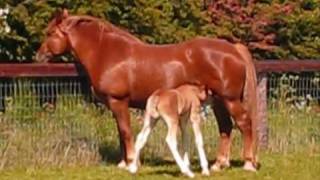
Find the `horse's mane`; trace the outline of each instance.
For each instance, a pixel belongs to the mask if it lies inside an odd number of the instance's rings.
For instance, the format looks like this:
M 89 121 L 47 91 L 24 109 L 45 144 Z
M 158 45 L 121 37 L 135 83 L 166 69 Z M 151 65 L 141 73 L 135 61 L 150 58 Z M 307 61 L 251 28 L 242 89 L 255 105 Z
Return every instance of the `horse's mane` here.
M 120 35 L 131 40 L 142 43 L 142 41 L 138 38 L 131 34 L 126 30 L 118 27 L 114 25 L 108 21 L 104 20 L 94 17 L 86 15 L 77 15 L 73 16 L 69 16 L 68 19 L 72 21 L 87 21 L 97 23 L 98 27 L 99 27 L 100 31 L 105 32 L 112 32 Z

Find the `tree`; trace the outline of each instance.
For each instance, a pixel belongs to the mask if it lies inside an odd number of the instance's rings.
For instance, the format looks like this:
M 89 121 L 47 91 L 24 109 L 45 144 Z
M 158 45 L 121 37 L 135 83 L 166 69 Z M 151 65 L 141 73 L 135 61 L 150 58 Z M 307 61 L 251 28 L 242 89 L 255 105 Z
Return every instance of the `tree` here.
M 66 8 L 73 14 L 87 14 L 106 19 L 117 25 L 127 29 L 144 40 L 150 43 L 170 43 L 182 41 L 198 35 L 207 35 L 209 31 L 213 32 L 210 23 L 210 19 L 206 11 L 201 10 L 202 4 L 197 0 L 182 1 L 158 0 L 145 0 L 123 1 L 112 0 L 106 1 L 60 0 L 37 1 L 6 0 L 1 4 L 2 8 L 8 8 L 9 12 L 5 20 L 11 30 L 10 32 L 0 32 L 0 59 L 26 61 L 33 59 L 35 52 L 38 48 L 41 40 L 44 36 L 43 31 L 57 9 Z
M 250 49 L 258 59 L 264 58 L 283 59 L 281 58 L 300 59 L 320 59 L 320 20 L 320 0 L 302 0 L 298 1 L 294 0 L 244 0 L 240 1 L 236 0 L 217 0 L 209 6 L 208 10 L 212 13 L 212 22 L 221 28 L 216 35 L 223 37 L 231 41 L 244 43 L 248 45 Z
M 232 42 L 241 42 L 247 45 L 257 59 L 272 58 L 278 59 L 285 58 L 294 58 L 298 59 L 305 58 L 320 59 L 320 0 L 217 0 L 213 1 L 207 0 L 130 0 L 123 1 L 115 0 L 97 0 L 93 1 L 75 0 L 3 0 L 0 4 L 0 9 L 8 9 L 9 13 L 0 15 L 0 60 L 23 61 L 31 61 L 44 36 L 44 30 L 52 16 L 58 9 L 67 8 L 71 14 L 86 14 L 105 19 L 131 32 L 146 42 L 159 44 L 180 42 L 198 36 L 204 36 L 224 38 Z

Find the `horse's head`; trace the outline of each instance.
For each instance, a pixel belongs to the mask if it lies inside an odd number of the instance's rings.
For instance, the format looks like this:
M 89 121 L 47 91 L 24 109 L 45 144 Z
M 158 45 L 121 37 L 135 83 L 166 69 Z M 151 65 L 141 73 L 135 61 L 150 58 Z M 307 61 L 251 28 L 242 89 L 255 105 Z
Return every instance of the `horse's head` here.
M 66 31 L 66 23 L 64 23 L 64 20 L 68 18 L 68 11 L 64 9 L 63 11 L 57 13 L 54 19 L 49 23 L 47 28 L 46 31 L 46 36 L 40 47 L 37 52 L 36 57 L 36 61 L 39 62 L 46 62 L 52 58 L 54 56 L 59 55 L 69 50 L 70 45 L 68 39 Z

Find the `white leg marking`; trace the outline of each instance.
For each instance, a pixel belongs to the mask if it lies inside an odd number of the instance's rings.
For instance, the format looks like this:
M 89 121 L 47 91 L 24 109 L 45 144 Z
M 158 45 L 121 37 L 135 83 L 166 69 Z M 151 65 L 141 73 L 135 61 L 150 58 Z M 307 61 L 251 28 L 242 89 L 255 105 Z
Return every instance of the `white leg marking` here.
M 145 145 L 150 134 L 156 122 L 156 120 L 152 119 L 148 113 L 146 113 L 143 123 L 143 127 L 139 134 L 138 135 L 135 144 L 135 149 L 136 153 L 134 158 L 131 164 L 129 164 L 128 168 L 129 172 L 134 173 L 136 173 L 138 169 L 140 156 L 140 153 L 142 149 Z
M 194 174 L 185 163 L 181 157 L 178 151 L 177 146 L 177 135 L 178 125 L 171 123 L 176 121 L 172 120 L 170 119 L 172 118 L 164 117 L 163 115 L 163 117 L 167 124 L 168 128 L 168 135 L 167 133 L 166 141 L 172 154 L 182 173 L 186 175 L 191 178 L 192 178 L 195 176 Z
M 210 174 L 209 171 L 208 167 L 208 163 L 204 149 L 202 133 L 201 134 L 200 123 L 199 125 L 200 121 L 199 120 L 195 120 L 193 121 L 192 122 L 193 130 L 194 132 L 196 145 L 197 147 L 198 153 L 200 160 L 200 164 L 202 168 L 202 174 L 208 176 Z

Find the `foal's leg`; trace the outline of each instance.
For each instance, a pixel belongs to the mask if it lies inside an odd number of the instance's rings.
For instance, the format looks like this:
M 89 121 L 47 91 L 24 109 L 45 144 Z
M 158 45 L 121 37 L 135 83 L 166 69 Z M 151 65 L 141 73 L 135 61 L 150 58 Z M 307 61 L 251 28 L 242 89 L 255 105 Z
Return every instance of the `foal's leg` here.
M 243 136 L 244 148 L 244 157 L 245 161 L 244 168 L 246 170 L 252 171 L 256 171 L 256 169 L 253 162 L 254 162 L 254 152 L 253 141 L 252 132 L 253 134 L 252 127 L 252 122 L 250 117 L 246 110 L 244 108 L 240 101 L 241 100 L 235 100 L 231 101 L 226 99 L 225 103 L 231 115 L 234 119 L 240 130 Z
M 222 168 L 231 166 L 230 165 L 230 158 L 231 138 L 232 127 L 233 125 L 230 116 L 230 115 L 224 104 L 220 99 L 214 98 L 214 101 L 213 110 L 215 114 L 218 125 L 220 136 L 217 155 L 216 158 L 216 162 L 210 167 L 214 171 L 220 171 L 221 169 Z
M 190 118 L 191 120 L 193 129 L 195 138 L 195 142 L 197 147 L 198 153 L 200 159 L 200 163 L 202 170 L 202 174 L 207 176 L 210 174 L 208 168 L 208 163 L 204 149 L 203 137 L 201 131 L 200 125 L 201 121 L 200 112 L 200 108 L 198 113 L 198 110 L 197 112 L 193 114 L 192 113 Z
M 189 115 L 184 115 L 180 120 L 180 128 L 182 137 L 182 141 L 183 147 L 182 145 L 183 150 L 182 151 L 183 155 L 183 159 L 185 163 L 189 168 L 190 166 L 189 153 L 188 151 L 190 143 L 190 139 L 188 129 L 187 131 L 187 127 L 189 119 Z
M 120 138 L 120 145 L 122 144 L 124 148 L 122 155 L 121 160 L 125 160 L 125 165 L 126 165 L 132 161 L 135 153 L 133 143 L 133 137 L 130 124 L 130 116 L 128 108 L 128 101 L 126 100 L 120 100 L 113 98 L 109 98 L 108 100 L 108 104 L 116 120 L 119 134 Z M 122 166 L 123 166 L 123 161 L 122 161 L 118 164 Z
M 136 153 L 132 163 L 130 164 L 128 168 L 131 173 L 136 173 L 138 169 L 138 164 L 141 150 L 145 145 L 149 136 L 151 131 L 155 125 L 157 121 L 157 119 L 153 119 L 148 111 L 147 111 L 143 120 L 143 127 L 139 134 L 138 133 L 137 138 L 135 143 L 135 147 Z
M 174 118 L 167 115 L 164 115 L 162 116 L 166 123 L 168 127 L 168 131 L 166 139 L 167 145 L 168 143 L 169 148 L 173 155 L 176 162 L 180 168 L 181 172 L 189 177 L 193 178 L 195 176 L 181 157 L 178 151 L 177 146 L 177 132 L 179 127 L 178 116 L 175 116 Z

